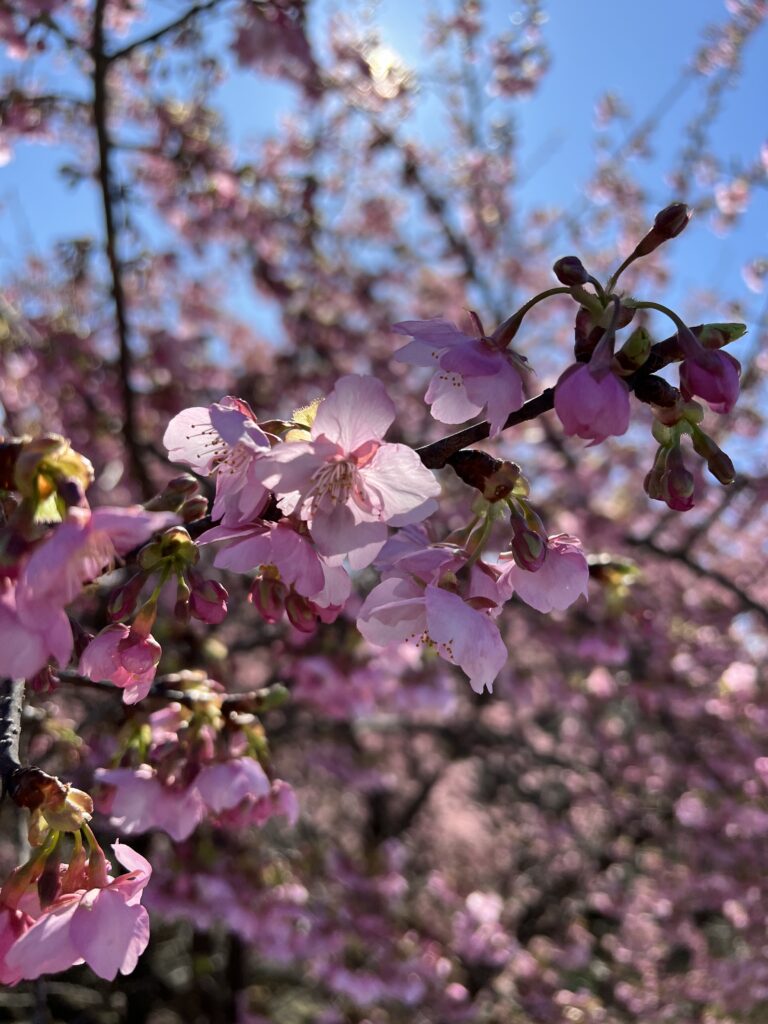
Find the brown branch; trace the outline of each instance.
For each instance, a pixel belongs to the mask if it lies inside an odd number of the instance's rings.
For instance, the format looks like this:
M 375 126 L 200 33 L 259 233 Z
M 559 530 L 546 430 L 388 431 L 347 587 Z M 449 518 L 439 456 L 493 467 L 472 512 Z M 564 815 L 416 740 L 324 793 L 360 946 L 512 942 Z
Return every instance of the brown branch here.
M 2 797 L 11 787 L 12 781 L 22 767 L 19 758 L 19 745 L 21 730 L 21 719 L 24 703 L 25 681 L 6 678 L 0 681 L 0 780 Z
M 117 233 L 115 218 L 115 197 L 111 166 L 112 146 L 109 131 L 109 99 L 107 82 L 109 60 L 105 52 L 104 23 L 106 0 L 96 0 L 91 54 L 93 61 L 93 112 L 98 144 L 98 175 L 101 191 L 106 237 L 106 250 L 112 281 L 112 290 L 119 345 L 119 362 L 124 418 L 123 434 L 134 474 L 145 498 L 151 497 L 154 491 L 142 458 L 137 431 L 137 407 L 136 396 L 131 385 L 132 363 L 126 300 L 122 277 L 122 269 L 118 254 Z
M 219 5 L 223 0 L 207 0 L 207 2 L 195 4 L 182 15 L 170 22 L 145 36 L 129 43 L 105 57 L 106 63 L 112 63 L 122 59 L 143 47 L 159 41 L 167 35 L 178 29 L 180 29 L 199 14 L 212 9 Z

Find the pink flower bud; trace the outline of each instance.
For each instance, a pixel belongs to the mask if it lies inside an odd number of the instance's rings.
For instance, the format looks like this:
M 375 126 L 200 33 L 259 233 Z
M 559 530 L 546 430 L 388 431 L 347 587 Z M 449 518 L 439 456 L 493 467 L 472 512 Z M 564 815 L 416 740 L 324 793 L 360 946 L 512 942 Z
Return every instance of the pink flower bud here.
M 211 625 L 219 624 L 226 617 L 228 593 L 224 586 L 213 580 L 190 574 L 189 578 L 192 586 L 189 602 L 190 613 L 196 618 Z
M 252 602 L 263 619 L 269 623 L 274 623 L 280 620 L 283 614 L 287 592 L 287 587 L 280 580 L 268 575 L 261 575 L 255 579 L 249 593 L 249 598 Z
M 734 406 L 739 394 L 739 377 L 741 368 L 739 362 L 728 353 L 699 346 L 698 350 L 684 359 L 680 366 L 680 384 L 682 393 L 687 401 L 696 396 L 707 402 L 712 410 L 719 413 L 729 413 Z
M 285 610 L 291 624 L 301 632 L 310 633 L 315 630 L 318 621 L 311 601 L 292 590 L 285 601 Z
M 553 266 L 553 272 L 559 281 L 563 284 L 570 287 L 586 284 L 590 278 L 586 269 L 579 258 L 575 256 L 568 256 L 557 260 Z

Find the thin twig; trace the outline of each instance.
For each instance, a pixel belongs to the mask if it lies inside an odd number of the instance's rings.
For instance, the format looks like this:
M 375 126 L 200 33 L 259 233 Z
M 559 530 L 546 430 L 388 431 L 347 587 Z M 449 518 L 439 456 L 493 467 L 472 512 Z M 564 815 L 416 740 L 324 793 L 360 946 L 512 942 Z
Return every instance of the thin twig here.
M 213 9 L 220 4 L 223 0 L 207 0 L 207 2 L 195 4 L 182 15 L 147 35 L 131 42 L 105 57 L 107 63 L 119 61 L 137 50 L 160 40 L 172 32 L 181 28 L 200 13 Z
M 110 161 L 112 148 L 109 132 L 109 99 L 107 81 L 109 62 L 105 52 L 104 23 L 106 0 L 96 0 L 92 41 L 93 77 L 93 111 L 98 143 L 98 174 L 101 192 L 106 236 L 106 250 L 112 281 L 112 289 L 119 347 L 119 360 L 124 419 L 123 433 L 133 471 L 145 498 L 151 497 L 154 490 L 144 465 L 138 440 L 136 395 L 131 386 L 132 367 L 132 354 L 129 342 L 129 329 L 125 294 L 122 277 L 122 269 L 118 254 L 117 232 L 114 208 L 115 198 Z

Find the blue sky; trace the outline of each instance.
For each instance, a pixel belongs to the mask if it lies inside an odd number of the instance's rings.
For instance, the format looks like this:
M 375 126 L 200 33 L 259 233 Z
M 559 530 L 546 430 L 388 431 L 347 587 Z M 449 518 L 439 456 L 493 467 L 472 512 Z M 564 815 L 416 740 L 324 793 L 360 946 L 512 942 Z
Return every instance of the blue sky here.
M 723 0 L 647 0 L 641 5 L 622 0 L 554 0 L 542 30 L 553 57 L 552 67 L 535 98 L 515 105 L 521 140 L 521 166 L 537 166 L 522 195 L 531 203 L 578 208 L 582 184 L 593 165 L 594 111 L 596 99 L 608 89 L 619 93 L 637 119 L 655 110 L 675 85 L 705 26 L 725 18 Z M 19 145 L 13 160 L 0 171 L 0 275 L 18 265 L 21 255 L 33 249 L 45 251 L 53 239 L 89 234 L 100 229 L 98 195 L 88 184 L 71 190 L 60 181 L 55 170 L 63 155 L 54 146 Z M 675 243 L 679 264 L 678 295 L 709 286 L 747 303 L 748 319 L 760 317 L 764 300 L 748 291 L 739 271 L 746 260 L 768 254 L 768 197 L 765 189 L 757 190 L 749 215 L 725 237 L 714 235 L 704 218 Z M 761 30 L 748 47 L 742 76 L 711 129 L 717 149 L 736 160 L 754 161 L 761 144 L 768 141 L 765 97 L 768 93 L 768 28 Z M 251 73 L 239 73 L 221 95 L 241 138 L 274 129 L 281 110 L 293 100 L 293 87 L 269 82 Z M 662 174 L 680 148 L 680 128 L 696 109 L 703 82 L 700 78 L 664 111 L 654 137 L 656 157 L 643 168 L 643 180 L 660 207 L 674 197 Z M 409 0 L 384 0 L 374 8 L 373 20 L 381 26 L 382 40 L 417 69 L 424 64 L 424 18 L 437 5 Z M 494 31 L 509 27 L 518 5 L 495 0 L 486 5 Z M 320 40 L 323 21 L 333 10 L 351 14 L 353 5 L 322 0 L 312 10 L 312 28 Z M 24 72 L 31 77 L 51 72 L 39 61 Z M 161 22 L 167 17 L 168 4 L 148 5 Z M 9 61 L 0 61 L 0 75 L 9 69 Z M 52 70 L 61 83 L 62 65 Z

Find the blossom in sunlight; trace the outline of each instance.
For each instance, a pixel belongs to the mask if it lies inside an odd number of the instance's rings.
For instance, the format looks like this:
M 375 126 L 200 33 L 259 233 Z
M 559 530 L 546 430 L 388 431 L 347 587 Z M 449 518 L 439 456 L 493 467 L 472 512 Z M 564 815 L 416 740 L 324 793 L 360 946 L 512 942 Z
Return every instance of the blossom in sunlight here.
M 400 557 L 380 584 L 373 588 L 361 607 L 357 621 L 358 629 L 371 644 L 383 646 L 408 642 L 433 649 L 445 660 L 462 668 L 475 691 L 492 690 L 494 680 L 507 660 L 507 651 L 492 617 L 504 600 L 490 577 L 475 566 L 466 594 L 462 596 L 455 590 L 457 572 L 467 559 L 458 550 L 445 547 L 429 549 Z
M 542 613 L 565 610 L 580 596 L 587 596 L 589 567 L 578 539 L 564 535 L 559 535 L 548 538 L 546 557 L 537 571 L 531 571 L 512 561 L 503 569 L 499 582 L 499 589 L 509 597 L 512 591 L 524 602 Z
M 112 981 L 119 972 L 125 975 L 132 972 L 149 939 L 149 916 L 140 903 L 141 895 L 151 875 L 151 866 L 143 857 L 124 844 L 115 843 L 113 847 L 117 859 L 128 871 L 115 880 L 106 874 L 101 885 L 93 884 L 92 874 L 83 872 L 84 887 L 62 893 L 40 912 L 32 924 L 10 945 L 0 966 L 0 974 L 19 980 L 33 980 L 44 974 L 57 973 L 85 961 L 99 977 Z M 14 922 L 8 922 L 5 929 L 14 928 Z
M 435 419 L 448 424 L 460 423 L 478 416 L 485 409 L 491 428 L 491 437 L 501 431 L 509 414 L 522 406 L 524 398 L 521 371 L 525 361 L 507 348 L 502 348 L 491 338 L 483 336 L 475 338 L 465 335 L 451 322 L 441 318 L 423 321 L 406 321 L 394 325 L 392 330 L 411 337 L 412 341 L 396 353 L 395 360 L 419 366 L 438 365 L 425 397 Z
M 270 450 L 269 439 L 257 424 L 255 416 L 247 403 L 240 399 L 228 396 L 207 407 L 190 407 L 177 414 L 169 423 L 162 440 L 171 460 L 187 465 L 201 475 L 216 474 L 216 493 L 211 515 L 214 520 L 223 519 L 228 523 L 247 522 L 264 510 L 270 494 L 255 474 L 256 463 Z
M 123 698 L 124 704 L 133 704 L 147 696 L 154 679 L 162 648 L 151 635 L 141 636 L 133 633 L 129 627 L 118 623 L 107 627 L 94 637 L 80 657 L 79 673 L 92 680 L 108 680 L 124 690 Z
M 397 413 L 382 384 L 371 377 L 351 375 L 339 379 L 330 395 L 319 406 L 311 430 L 311 440 L 280 443 L 256 465 L 255 472 L 262 482 L 279 496 L 279 505 L 285 514 L 294 513 L 307 522 L 312 539 L 320 553 L 337 564 L 348 556 L 352 568 L 363 568 L 373 560 L 388 536 L 387 525 L 402 526 L 423 520 L 435 510 L 440 487 L 432 473 L 424 467 L 418 455 L 407 445 L 386 443 L 382 439 Z
M 576 363 L 567 368 L 558 380 L 555 390 L 555 410 L 567 434 L 590 440 L 595 445 L 610 436 L 620 436 L 628 430 L 630 416 L 629 390 L 625 382 L 607 369 L 596 371 L 592 363 L 581 364 Z

